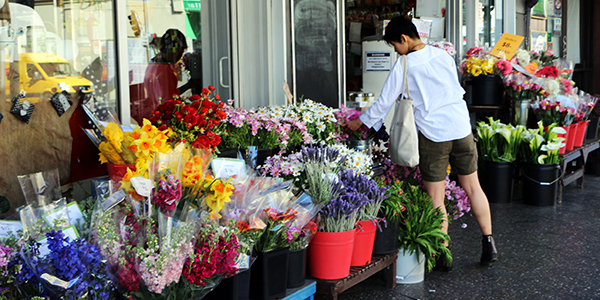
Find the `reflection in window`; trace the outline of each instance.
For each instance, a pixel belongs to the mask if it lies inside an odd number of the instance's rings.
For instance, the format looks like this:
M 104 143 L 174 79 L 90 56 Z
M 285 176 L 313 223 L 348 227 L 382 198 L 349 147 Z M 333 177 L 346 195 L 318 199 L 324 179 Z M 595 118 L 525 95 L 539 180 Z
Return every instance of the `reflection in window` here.
M 0 43 L 0 59 L 4 59 L 9 70 L 0 82 L 6 89 L 5 100 L 10 100 L 23 89 L 27 94 L 26 100 L 35 103 L 43 97 L 63 90 L 72 94 L 80 90 L 93 93 L 97 106 L 117 110 L 117 96 L 115 88 L 115 75 L 114 38 L 113 1 L 101 1 L 30 1 L 30 6 L 17 3 L 9 3 L 11 19 L 10 36 L 10 43 Z

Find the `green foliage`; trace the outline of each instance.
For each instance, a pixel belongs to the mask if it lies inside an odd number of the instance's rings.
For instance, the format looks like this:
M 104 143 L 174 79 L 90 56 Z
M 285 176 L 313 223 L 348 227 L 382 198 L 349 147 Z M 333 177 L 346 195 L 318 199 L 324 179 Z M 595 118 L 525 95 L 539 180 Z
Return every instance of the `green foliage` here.
M 402 203 L 406 203 L 406 196 L 402 188 L 402 182 L 395 182 L 389 187 L 388 192 L 388 196 L 383 202 L 380 207 L 379 212 L 379 217 L 383 217 L 386 221 L 391 222 L 400 221 L 401 212 L 405 209 Z M 384 184 L 380 181 L 379 185 L 381 186 Z
M 442 224 L 445 218 L 439 208 L 433 208 L 432 202 L 430 196 L 416 186 L 405 185 L 404 190 L 405 196 L 402 204 L 405 209 L 401 211 L 400 217 L 399 236 L 399 248 L 412 254 L 417 250 L 424 254 L 427 272 L 431 271 L 435 265 L 437 256 L 444 254 L 449 264 L 452 260 L 450 252 L 443 242 L 450 240 L 449 236 L 442 231 Z
M 567 132 L 562 128 L 553 123 L 545 128 L 542 121 L 539 121 L 537 129 L 528 129 L 522 133 L 522 143 L 520 149 L 520 157 L 525 163 L 538 164 L 555 164 L 561 162 L 562 159 L 559 155 L 560 148 L 565 147 L 564 138 L 559 138 L 557 134 L 563 134 Z
M 0 214 L 4 214 L 8 212 L 9 211 L 11 207 L 10 203 L 6 197 L 4 196 L 0 196 Z
M 481 153 L 482 159 L 486 161 L 499 162 L 512 162 L 516 160 L 522 139 L 522 134 L 525 130 L 525 126 L 519 125 L 515 126 L 503 124 L 499 120 L 495 120 L 491 117 L 488 117 L 489 125 L 482 121 L 477 123 L 478 143 Z

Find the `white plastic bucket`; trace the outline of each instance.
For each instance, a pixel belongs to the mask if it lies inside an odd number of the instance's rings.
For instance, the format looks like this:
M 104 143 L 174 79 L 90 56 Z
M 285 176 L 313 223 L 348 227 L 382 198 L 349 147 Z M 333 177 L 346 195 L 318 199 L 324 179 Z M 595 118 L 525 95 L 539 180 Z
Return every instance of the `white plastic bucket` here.
M 420 251 L 416 251 L 411 255 L 409 255 L 409 250 L 405 253 L 404 249 L 400 249 L 398 255 L 396 263 L 396 283 L 401 284 L 410 284 L 419 283 L 424 281 L 425 267 L 425 262 L 424 255 Z

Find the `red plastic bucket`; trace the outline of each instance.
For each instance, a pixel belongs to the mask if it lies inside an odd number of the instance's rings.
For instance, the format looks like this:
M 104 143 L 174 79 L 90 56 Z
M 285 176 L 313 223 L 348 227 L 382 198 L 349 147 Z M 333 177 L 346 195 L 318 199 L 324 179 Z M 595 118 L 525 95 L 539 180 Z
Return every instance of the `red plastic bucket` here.
M 308 248 L 308 259 L 309 275 L 319 279 L 339 279 L 347 277 L 350 272 L 350 266 L 356 230 L 352 230 L 343 232 L 317 232 L 311 241 Z
M 371 259 L 373 251 L 373 247 L 376 233 L 376 225 L 375 221 L 369 220 L 368 220 L 358 222 L 357 233 L 355 237 L 353 250 L 352 255 L 351 266 L 363 266 L 371 263 Z
M 566 133 L 564 134 L 558 134 L 558 138 L 559 137 L 565 138 L 565 139 L 564 143 L 567 144 L 570 128 L 570 126 L 564 126 L 561 128 L 565 129 Z M 561 147 L 559 151 L 559 154 L 564 154 L 566 151 L 566 147 L 568 146 L 563 146 L 565 147 Z
M 585 140 L 586 132 L 587 128 L 590 121 L 591 120 L 587 120 L 585 121 L 581 121 L 578 123 L 578 127 L 576 136 L 574 144 L 574 147 L 581 147 L 583 144 L 584 138 Z
M 573 150 L 577 132 L 578 127 L 578 123 L 574 123 L 570 125 L 569 132 L 567 139 L 566 151 L 570 151 Z

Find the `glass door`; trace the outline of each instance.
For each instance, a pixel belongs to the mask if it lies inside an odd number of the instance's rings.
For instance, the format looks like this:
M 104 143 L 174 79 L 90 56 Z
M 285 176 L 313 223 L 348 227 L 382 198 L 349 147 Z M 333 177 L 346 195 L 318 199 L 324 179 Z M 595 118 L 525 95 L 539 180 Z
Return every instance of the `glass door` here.
M 171 1 L 147 0 L 128 0 L 127 9 L 130 25 L 128 29 L 128 40 L 129 82 L 132 118 L 141 123 L 143 118 L 148 118 L 153 110 L 161 103 L 172 98 L 174 94 L 186 96 L 197 94 L 210 85 L 214 86 L 221 99 L 229 99 L 231 95 L 230 48 L 230 0 L 175 0 Z

